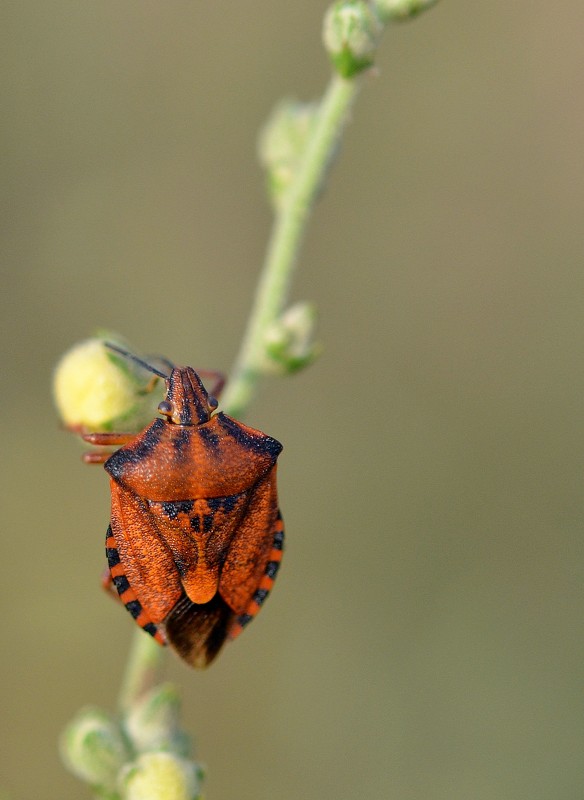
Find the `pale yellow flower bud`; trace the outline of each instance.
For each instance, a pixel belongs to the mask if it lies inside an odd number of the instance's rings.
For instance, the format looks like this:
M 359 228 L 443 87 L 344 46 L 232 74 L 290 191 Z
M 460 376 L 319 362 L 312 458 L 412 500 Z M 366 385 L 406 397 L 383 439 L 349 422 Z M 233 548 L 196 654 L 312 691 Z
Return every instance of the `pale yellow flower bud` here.
M 125 767 L 120 776 L 120 789 L 123 800 L 197 800 L 200 794 L 201 774 L 200 767 L 194 763 L 178 757 L 174 754 L 161 752 L 144 753 L 129 765 Z
M 155 392 L 146 391 L 152 387 L 152 377 L 144 370 L 106 347 L 102 338 L 92 338 L 77 344 L 62 357 L 55 370 L 53 387 L 56 406 L 64 424 L 74 430 L 95 432 L 113 430 L 118 428 L 131 432 L 140 430 L 156 413 L 156 407 L 164 392 L 164 384 L 159 380 L 160 390 Z

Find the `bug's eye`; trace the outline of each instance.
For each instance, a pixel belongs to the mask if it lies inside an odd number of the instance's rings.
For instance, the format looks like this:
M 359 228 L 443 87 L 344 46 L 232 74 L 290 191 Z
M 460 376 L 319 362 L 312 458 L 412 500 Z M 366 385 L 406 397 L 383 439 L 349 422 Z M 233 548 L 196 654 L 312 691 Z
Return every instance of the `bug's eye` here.
M 218 406 L 218 401 L 215 397 L 209 396 L 208 399 L 208 406 L 210 410 L 215 410 Z
M 170 402 L 164 399 L 158 406 L 158 410 L 162 415 L 169 416 L 172 414 L 172 406 Z

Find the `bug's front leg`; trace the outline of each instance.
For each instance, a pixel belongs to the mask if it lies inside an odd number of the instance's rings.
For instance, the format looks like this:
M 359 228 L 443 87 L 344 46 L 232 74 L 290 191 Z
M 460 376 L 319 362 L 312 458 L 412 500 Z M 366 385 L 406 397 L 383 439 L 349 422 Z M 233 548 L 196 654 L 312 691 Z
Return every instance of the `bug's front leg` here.
M 82 434 L 83 441 L 95 445 L 108 447 L 125 445 L 131 441 L 137 435 L 134 433 L 103 432 L 99 433 L 94 433 Z M 82 457 L 85 464 L 103 464 L 112 455 L 112 451 L 87 451 Z

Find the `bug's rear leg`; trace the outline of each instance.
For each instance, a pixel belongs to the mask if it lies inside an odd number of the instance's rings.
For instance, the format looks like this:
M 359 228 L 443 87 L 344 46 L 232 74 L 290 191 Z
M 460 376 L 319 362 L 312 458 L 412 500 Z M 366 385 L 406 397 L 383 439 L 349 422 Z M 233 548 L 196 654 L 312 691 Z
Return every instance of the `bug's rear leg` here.
M 114 599 L 119 600 L 119 596 L 115 587 L 109 567 L 102 572 L 101 580 L 101 584 L 103 589 L 107 594 L 111 595 Z
M 146 610 L 145 610 L 131 586 L 126 576 L 124 567 L 120 559 L 117 545 L 110 526 L 107 531 L 106 538 L 106 554 L 108 562 L 108 574 L 103 576 L 102 581 L 103 587 L 112 593 L 116 592 L 119 599 L 124 605 L 135 621 L 141 628 L 152 636 L 160 645 L 165 645 L 166 641 L 163 635 Z
M 283 555 L 284 541 L 284 527 L 282 517 L 278 510 L 274 529 L 272 546 L 264 574 L 259 583 L 245 612 L 236 617 L 229 631 L 229 639 L 235 639 L 252 620 L 256 616 L 273 587 Z

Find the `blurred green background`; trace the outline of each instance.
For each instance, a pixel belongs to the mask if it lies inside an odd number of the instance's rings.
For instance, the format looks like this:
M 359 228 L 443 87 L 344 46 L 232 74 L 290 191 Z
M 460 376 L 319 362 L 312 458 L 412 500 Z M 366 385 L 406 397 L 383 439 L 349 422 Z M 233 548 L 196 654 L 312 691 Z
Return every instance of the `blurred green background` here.
M 584 454 L 581 414 L 584 321 L 582 0 L 491 0 L 487 4 L 446 0 L 419 20 L 388 31 L 378 59 L 379 77 L 367 79 L 338 161 L 310 227 L 292 297 L 318 303 L 325 352 L 315 367 L 291 379 L 267 383 L 247 420 L 284 442 L 280 475 L 289 546 L 276 590 L 258 621 L 205 673 L 192 672 L 172 657 L 168 674 L 184 689 L 184 715 L 208 770 L 208 800 L 370 799 L 405 800 L 574 800 L 583 796 L 582 481 Z M 3 120 L 2 241 L 2 592 L 3 632 L 0 786 L 12 800 L 71 800 L 89 796 L 57 761 L 56 738 L 66 722 L 85 702 L 113 707 L 132 630 L 131 620 L 98 589 L 109 500 L 104 472 L 80 466 L 78 443 L 60 431 L 50 398 L 51 369 L 62 351 L 100 326 L 120 331 L 143 352 L 163 352 L 178 363 L 229 370 L 245 324 L 271 220 L 254 151 L 258 128 L 281 95 L 316 98 L 329 78 L 319 36 L 325 1 L 35 0 L 2 3 Z

